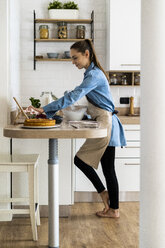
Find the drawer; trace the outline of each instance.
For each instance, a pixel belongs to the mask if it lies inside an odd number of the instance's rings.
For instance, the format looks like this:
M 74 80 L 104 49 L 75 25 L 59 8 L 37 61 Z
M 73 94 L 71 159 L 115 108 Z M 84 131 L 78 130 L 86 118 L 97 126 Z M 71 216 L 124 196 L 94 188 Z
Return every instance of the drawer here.
M 140 141 L 140 125 L 124 125 L 124 130 L 127 142 L 128 141 Z
M 120 147 L 116 147 L 116 158 L 131 157 L 140 158 L 140 142 L 127 142 L 127 146 L 122 148 Z
M 140 130 L 136 129 L 138 130 L 131 130 L 125 129 L 124 133 L 125 133 L 126 140 L 129 141 L 140 141 Z
M 116 159 L 115 166 L 116 164 L 116 172 L 119 184 L 119 191 L 139 191 L 140 189 L 140 159 Z

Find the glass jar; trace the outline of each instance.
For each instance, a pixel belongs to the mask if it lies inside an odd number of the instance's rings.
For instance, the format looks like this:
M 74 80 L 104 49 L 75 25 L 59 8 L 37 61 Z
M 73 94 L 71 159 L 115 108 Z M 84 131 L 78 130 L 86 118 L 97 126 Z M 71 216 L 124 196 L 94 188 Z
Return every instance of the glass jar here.
M 48 25 L 40 25 L 39 27 L 40 35 L 40 39 L 48 39 L 49 38 L 49 34 Z
M 140 74 L 136 74 L 134 80 L 134 84 L 136 85 L 140 85 Z
M 122 78 L 121 84 L 123 85 L 127 85 L 128 83 L 127 84 L 127 79 L 126 75 L 123 75 Z
M 85 26 L 83 25 L 78 25 L 77 27 L 76 38 L 79 39 L 85 39 Z
M 42 92 L 40 98 L 41 96 L 41 106 L 44 106 L 50 103 L 54 100 L 53 97 L 52 92 Z
M 116 85 L 117 83 L 117 79 L 116 74 L 113 74 L 110 78 L 110 84 L 112 85 Z
M 67 23 L 65 22 L 59 22 L 58 25 L 58 38 L 61 39 L 67 39 Z

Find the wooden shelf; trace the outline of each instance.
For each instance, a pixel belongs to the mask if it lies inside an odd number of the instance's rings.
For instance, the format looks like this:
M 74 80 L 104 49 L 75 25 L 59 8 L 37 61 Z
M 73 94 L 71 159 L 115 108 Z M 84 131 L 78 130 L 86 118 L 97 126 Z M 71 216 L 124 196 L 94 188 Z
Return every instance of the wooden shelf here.
M 35 19 L 35 22 L 38 23 L 55 23 L 62 22 L 73 23 L 78 24 L 76 23 L 90 24 L 94 21 L 91 19 Z
M 57 38 L 46 39 L 42 39 L 36 38 L 35 41 L 38 42 L 75 42 L 85 40 L 83 39 L 57 39 L 59 38 L 55 39 Z M 91 39 L 90 39 L 91 41 L 93 40 Z
M 33 13 L 33 17 L 34 33 L 34 43 L 33 62 L 33 67 L 35 71 L 36 69 L 36 62 L 41 61 L 71 61 L 71 59 L 49 58 L 36 58 L 37 54 L 41 54 L 40 53 L 36 51 L 37 47 L 37 43 L 41 42 L 42 43 L 47 42 L 47 46 L 49 42 L 70 42 L 72 43 L 85 40 L 85 39 L 68 38 L 66 39 L 53 38 L 45 39 L 41 39 L 35 35 L 37 34 L 36 29 L 37 28 L 39 23 L 45 24 L 43 23 L 49 23 L 53 25 L 56 24 L 57 26 L 59 22 L 65 22 L 68 24 L 90 24 L 91 30 L 89 39 L 94 43 L 94 11 L 91 12 L 91 18 L 89 19 L 52 19 L 44 18 L 40 19 L 36 18 L 36 14 L 34 9 Z
M 35 58 L 35 61 L 71 61 L 71 59 L 64 59 L 60 58 L 62 59 L 58 58 L 42 58 L 38 59 L 40 58 Z

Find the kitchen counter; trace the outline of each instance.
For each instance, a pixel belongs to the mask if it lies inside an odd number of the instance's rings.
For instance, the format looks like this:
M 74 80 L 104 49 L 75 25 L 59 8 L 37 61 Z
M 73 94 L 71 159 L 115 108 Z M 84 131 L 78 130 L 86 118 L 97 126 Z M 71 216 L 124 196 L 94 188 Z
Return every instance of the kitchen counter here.
M 122 116 L 118 115 L 118 117 L 123 125 L 124 125 L 131 124 L 129 125 L 134 124 L 140 124 L 140 116 Z

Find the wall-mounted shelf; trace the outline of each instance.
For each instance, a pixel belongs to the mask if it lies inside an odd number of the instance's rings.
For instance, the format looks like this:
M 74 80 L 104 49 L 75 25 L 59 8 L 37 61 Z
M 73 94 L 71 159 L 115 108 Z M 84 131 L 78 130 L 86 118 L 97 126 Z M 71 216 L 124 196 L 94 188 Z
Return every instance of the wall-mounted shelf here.
M 35 58 L 35 61 L 71 61 L 71 59 L 67 59 L 57 58 L 58 59 L 54 58 Z
M 43 43 L 46 42 L 74 42 L 81 41 L 84 39 L 78 39 L 74 38 L 70 39 L 71 38 L 65 39 L 59 39 L 55 37 L 47 39 L 41 39 L 36 37 L 36 25 L 39 23 L 47 23 L 56 24 L 60 22 L 65 22 L 68 24 L 90 24 L 91 26 L 90 38 L 89 38 L 93 43 L 94 41 L 94 11 L 92 11 L 90 19 L 38 19 L 37 20 L 35 11 L 33 11 L 34 19 L 34 48 L 33 61 L 33 65 L 34 71 L 36 68 L 36 62 L 39 61 L 71 61 L 71 59 L 69 58 L 59 58 L 55 59 L 43 58 L 36 58 L 36 44 L 39 42 Z
M 81 41 L 84 39 L 58 39 L 52 38 L 50 39 L 35 39 L 36 42 L 74 42 Z M 91 39 L 90 39 L 91 41 L 93 40 Z
M 54 23 L 61 22 L 61 21 L 69 23 L 82 24 L 91 24 L 93 21 L 93 19 L 61 19 L 63 20 L 59 19 L 35 19 L 35 22 L 38 23 Z
M 140 86 L 140 71 L 123 71 L 115 70 L 113 71 L 109 71 L 107 72 L 109 76 L 110 80 L 109 81 L 110 86 L 117 87 L 121 87 L 136 86 Z M 117 84 L 111 84 L 111 79 L 115 73 L 117 80 Z M 125 76 L 126 76 L 127 84 L 125 85 L 122 84 L 122 77 Z M 139 77 L 139 81 L 138 83 L 138 79 Z

